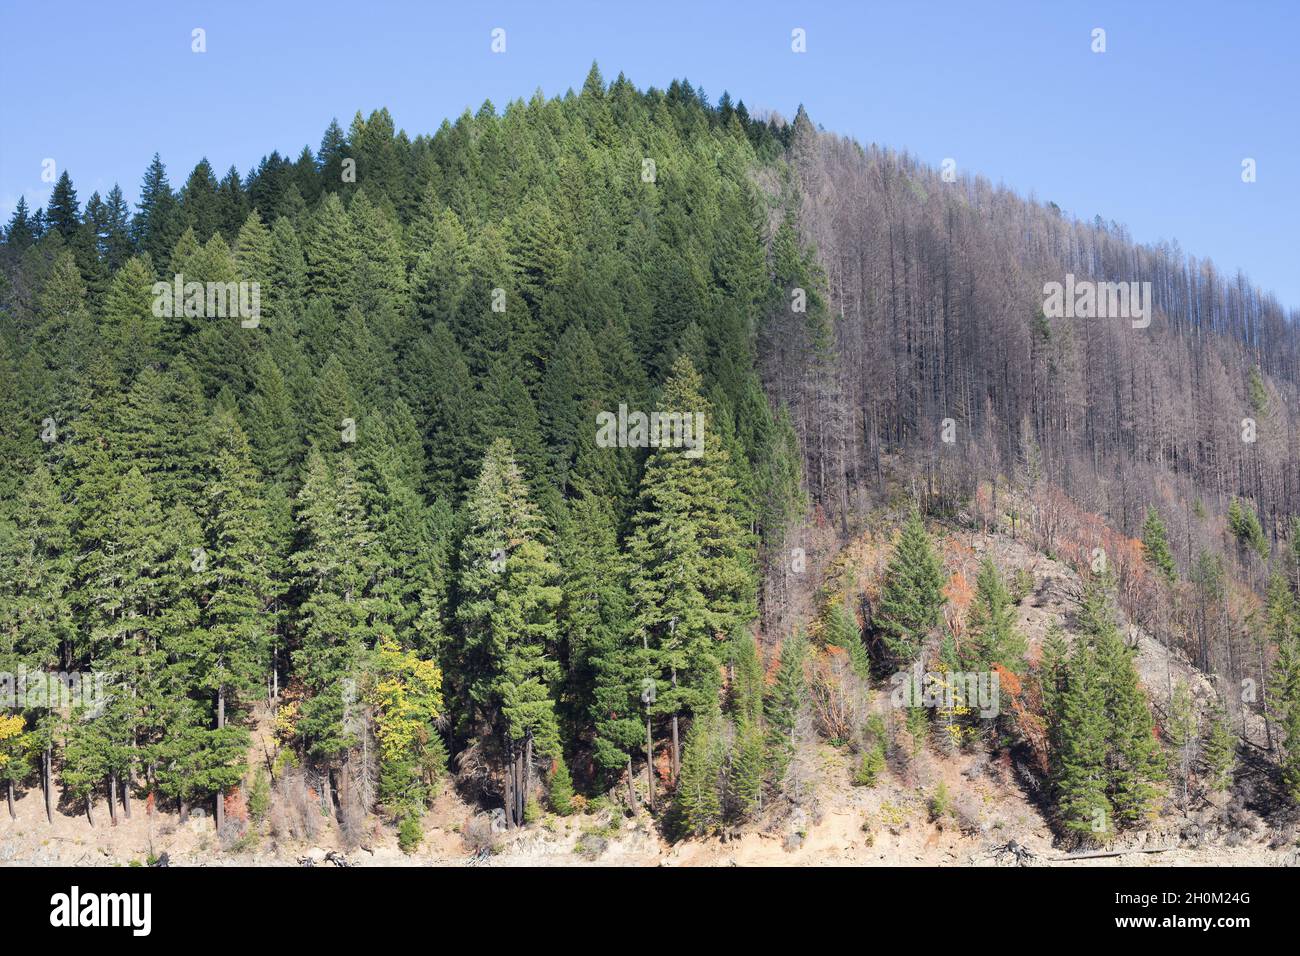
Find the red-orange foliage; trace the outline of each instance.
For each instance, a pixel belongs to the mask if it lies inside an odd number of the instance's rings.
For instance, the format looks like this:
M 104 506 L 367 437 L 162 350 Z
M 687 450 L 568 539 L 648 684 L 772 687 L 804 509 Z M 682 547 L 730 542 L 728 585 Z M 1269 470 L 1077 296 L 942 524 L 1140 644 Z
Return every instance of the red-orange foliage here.
M 235 786 L 225 795 L 224 802 L 225 813 L 227 818 L 245 822 L 249 816 L 246 802 L 241 787 Z

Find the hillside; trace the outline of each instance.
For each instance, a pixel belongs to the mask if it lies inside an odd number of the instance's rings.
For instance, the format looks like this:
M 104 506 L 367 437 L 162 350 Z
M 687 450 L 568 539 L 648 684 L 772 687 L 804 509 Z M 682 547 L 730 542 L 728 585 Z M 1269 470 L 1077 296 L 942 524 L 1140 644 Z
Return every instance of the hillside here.
M 201 816 L 181 826 L 174 813 L 159 807 L 153 814 L 94 832 L 79 815 L 60 815 L 53 830 L 46 827 L 38 793 L 18 801 L 18 821 L 0 820 L 3 864 L 127 865 L 168 854 L 169 864 L 333 865 L 323 854 L 338 853 L 353 866 L 430 865 L 551 866 L 906 865 L 1295 865 L 1297 849 L 1277 840 L 1279 818 L 1255 812 L 1242 792 L 1188 814 L 1173 813 L 1161 824 L 1118 848 L 1169 847 L 1169 853 L 1066 861 L 1039 804 L 1009 763 L 990 761 L 987 754 L 925 755 L 902 772 L 891 772 L 874 788 L 853 787 L 847 751 L 821 741 L 809 744 L 808 760 L 820 767 L 816 789 L 803 809 L 777 812 L 719 837 L 669 842 L 642 821 L 624 820 L 607 810 L 571 817 L 551 817 L 518 835 L 498 834 L 489 855 L 479 855 L 471 831 L 483 811 L 445 788 L 426 813 L 426 842 L 416 854 L 401 853 L 392 834 L 377 826 L 360 846 L 351 846 L 326 816 L 312 835 L 277 832 L 257 846 L 218 852 L 210 822 Z M 1038 583 L 1017 607 L 1017 621 L 1037 657 L 1049 625 L 1073 615 L 1081 580 L 1069 568 L 1003 536 L 970 533 L 954 527 L 946 544 L 955 570 L 972 573 L 981 557 L 991 554 L 1003 568 L 1030 571 Z M 1158 711 L 1169 705 L 1160 692 L 1170 678 L 1189 681 L 1203 700 L 1213 694 L 1204 678 L 1185 660 L 1171 657 L 1147 633 L 1132 627 L 1138 669 Z M 926 804 L 939 780 L 948 787 L 960 812 L 954 818 L 934 821 Z M 1033 855 L 1020 861 L 1004 847 L 1012 841 Z M 855 543 L 858 554 L 873 547 L 867 539 Z
M 13 818 L 0 823 L 0 857 L 16 863 L 295 862 L 335 849 L 355 863 L 993 863 L 1012 840 L 1042 862 L 1073 852 L 1173 845 L 1166 863 L 1291 861 L 1300 793 L 1300 352 L 1295 321 L 1268 296 L 1172 249 L 1134 246 L 1117 225 L 1074 223 L 1054 208 L 816 130 L 804 110 L 788 123 L 680 82 L 644 91 L 593 66 L 580 91 L 470 111 L 412 138 L 382 109 L 327 127 L 319 147 L 218 176 L 205 159 L 176 190 L 156 155 L 132 215 L 118 189 L 82 201 L 65 169 L 45 210 L 18 208 L 0 246 L 0 667 L 15 698 L 0 720 L 0 768 Z M 1148 323 L 1055 316 L 1043 290 L 1074 280 L 1151 283 Z M 898 698 L 899 676 L 916 672 L 935 687 L 998 688 L 996 701 Z

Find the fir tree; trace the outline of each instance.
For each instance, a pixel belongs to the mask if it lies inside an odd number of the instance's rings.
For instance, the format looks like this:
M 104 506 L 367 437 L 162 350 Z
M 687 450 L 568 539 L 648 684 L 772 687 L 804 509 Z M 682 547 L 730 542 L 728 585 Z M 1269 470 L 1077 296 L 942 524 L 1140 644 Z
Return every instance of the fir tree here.
M 807 645 L 802 635 L 797 632 L 782 643 L 774 682 L 769 688 L 764 702 L 771 781 L 778 786 L 783 779 L 798 740 L 799 722 L 809 699 L 805 674 Z
M 1106 697 L 1104 678 L 1095 650 L 1090 646 L 1079 648 L 1071 658 L 1067 669 L 1065 686 L 1059 701 L 1059 715 L 1051 736 L 1060 743 L 1053 783 L 1062 822 L 1066 829 L 1087 839 L 1102 841 L 1114 831 L 1113 809 L 1107 793 L 1107 734 L 1105 713 Z
M 480 718 L 499 735 L 505 755 L 505 790 L 507 817 L 512 825 L 521 824 L 531 781 L 533 752 L 551 756 L 559 755 L 559 734 L 552 688 L 559 676 L 553 653 L 556 630 L 555 612 L 560 599 L 557 568 L 551 564 L 542 537 L 542 525 L 529 499 L 524 477 L 515 463 L 509 442 L 498 438 L 487 451 L 477 484 L 466 503 L 467 528 L 461 544 L 458 618 L 462 637 L 459 680 Z
M 642 479 L 637 512 L 627 550 L 632 570 L 631 589 L 635 610 L 634 627 L 650 654 L 648 660 L 661 687 L 653 710 L 672 720 L 674 770 L 679 766 L 677 722 L 682 713 L 709 706 L 717 690 L 717 641 L 748 623 L 755 614 L 755 577 L 749 556 L 750 536 L 739 520 L 734 481 L 728 475 L 728 457 L 711 425 L 713 411 L 701 394 L 701 381 L 688 358 L 678 360 L 657 407 L 663 413 L 702 415 L 705 426 L 698 457 L 686 454 L 686 449 L 661 445 L 652 452 Z
M 1205 738 L 1202 744 L 1202 754 L 1206 786 L 1213 794 L 1227 791 L 1232 785 L 1237 760 L 1236 751 L 1237 739 L 1231 728 L 1226 711 L 1217 699 L 1210 711 Z
M 944 601 L 943 588 L 946 582 L 940 561 L 934 552 L 919 513 L 914 510 L 905 523 L 887 568 L 877 617 L 886 649 L 893 663 L 900 666 L 909 664 L 918 658 L 928 635 L 938 625 Z
M 1168 542 L 1165 527 L 1157 510 L 1153 507 L 1148 509 L 1142 532 L 1143 556 L 1146 563 L 1153 567 L 1159 575 L 1171 584 L 1177 579 L 1177 569 Z
M 986 558 L 981 564 L 976 580 L 976 591 L 968 616 L 969 642 L 963 646 L 961 655 L 964 669 L 972 671 L 991 670 L 995 665 L 1014 673 L 1021 673 L 1024 668 L 1024 657 L 1027 646 L 1025 640 L 1015 627 L 1015 606 L 998 570 L 990 558 Z

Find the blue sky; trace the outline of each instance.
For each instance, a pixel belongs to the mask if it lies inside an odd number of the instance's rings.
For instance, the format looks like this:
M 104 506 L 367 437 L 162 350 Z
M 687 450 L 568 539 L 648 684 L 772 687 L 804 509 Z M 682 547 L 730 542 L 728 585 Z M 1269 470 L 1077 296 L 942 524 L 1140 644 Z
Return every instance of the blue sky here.
M 152 152 L 160 151 L 175 187 L 205 154 L 220 174 L 233 163 L 244 173 L 273 148 L 294 157 L 305 143 L 316 146 L 328 121 L 385 105 L 412 137 L 490 98 L 497 106 L 540 89 L 549 96 L 580 85 L 593 58 L 610 80 L 621 70 L 641 88 L 685 76 L 715 99 L 726 89 L 749 106 L 792 114 L 801 101 L 817 124 L 865 141 L 908 150 L 934 165 L 951 156 L 963 172 L 975 172 L 1088 219 L 1095 214 L 1124 223 L 1139 242 L 1171 239 L 1229 272 L 1239 268 L 1288 306 L 1300 309 L 1300 54 L 1300 2 L 1221 2 L 1040 2 L 742 3 L 581 3 L 309 2 L 24 2 L 0 0 L 0 213 L 7 219 L 20 194 L 43 206 L 51 187 L 40 179 L 43 158 L 69 170 L 82 201 L 118 181 L 132 201 Z M 795 26 L 807 30 L 807 53 L 791 53 L 790 34 Z M 490 53 L 490 31 L 506 29 L 506 54 Z M 206 29 L 207 53 L 191 53 L 191 30 Z M 1241 161 L 1256 159 L 1258 182 L 1241 183 Z M 1094 27 L 1106 29 L 1107 52 L 1090 50 Z

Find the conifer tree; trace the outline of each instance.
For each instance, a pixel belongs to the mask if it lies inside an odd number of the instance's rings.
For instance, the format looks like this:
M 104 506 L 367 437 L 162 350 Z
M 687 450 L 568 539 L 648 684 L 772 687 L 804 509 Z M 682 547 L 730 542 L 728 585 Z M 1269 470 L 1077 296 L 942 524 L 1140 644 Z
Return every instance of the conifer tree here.
M 1063 825 L 1069 831 L 1086 839 L 1105 841 L 1114 830 L 1113 809 L 1107 793 L 1107 738 L 1105 713 L 1106 697 L 1104 678 L 1095 649 L 1089 645 L 1079 647 L 1069 661 L 1064 688 L 1059 699 L 1059 715 L 1051 736 L 1060 743 L 1053 784 Z
M 710 832 L 721 823 L 723 812 L 723 774 L 726 755 L 722 732 L 722 718 L 716 703 L 695 715 L 688 732 L 677 792 L 677 801 L 686 830 L 691 833 L 700 835 Z
M 20 492 L 0 516 L 0 527 L 9 527 L 8 533 L 0 533 L 0 668 L 10 675 L 54 670 L 73 639 L 75 623 L 70 592 L 74 567 L 69 510 L 44 465 L 38 465 L 27 478 Z M 53 793 L 53 755 L 59 723 L 57 710 L 42 708 L 25 708 L 20 714 L 27 732 L 23 736 L 21 753 L 16 750 L 3 768 L 12 807 L 13 786 L 24 780 L 31 767 L 25 755 L 29 751 L 38 755 L 47 814 L 52 823 Z
M 357 740 L 356 687 L 365 650 L 374 642 L 368 588 L 374 572 L 374 534 L 365 514 L 360 483 L 351 456 L 343 454 L 331 470 L 320 453 L 313 449 L 306 462 L 302 487 L 297 498 L 298 537 L 292 562 L 301 599 L 298 609 L 299 648 L 293 654 L 293 664 L 312 694 L 303 704 L 298 730 L 313 755 L 328 762 L 332 769 Z
M 1165 527 L 1157 510 L 1153 507 L 1148 509 L 1142 532 L 1143 556 L 1146 563 L 1153 567 L 1159 575 L 1172 584 L 1177 578 L 1177 569 L 1168 542 Z
M 136 247 L 143 253 L 147 253 L 155 267 L 162 271 L 170 259 L 173 249 L 185 228 L 184 217 L 177 199 L 170 187 L 164 167 L 158 154 L 155 154 L 142 184 L 137 213 L 133 219 L 131 228 Z
M 961 649 L 962 662 L 966 670 L 977 671 L 991 670 L 995 664 L 1015 674 L 1023 671 L 1026 642 L 1015 626 L 1015 606 L 1001 576 L 991 559 L 986 557 L 981 564 L 976 580 L 976 592 L 968 616 L 969 641 Z
M 61 174 L 54 187 L 46 211 L 46 221 L 50 229 L 58 233 L 66 240 L 71 242 L 81 223 L 81 214 L 76 192 L 66 168 Z
M 917 659 L 921 652 L 926 638 L 939 622 L 944 601 L 943 588 L 946 582 L 940 561 L 935 554 L 919 513 L 914 509 L 906 521 L 887 568 L 877 617 L 887 653 L 894 665 L 905 666 Z
M 750 534 L 739 520 L 734 481 L 728 474 L 728 456 L 712 426 L 712 408 L 702 395 L 702 381 L 688 358 L 680 358 L 658 404 L 658 412 L 703 417 L 705 434 L 694 439 L 701 445 L 698 456 L 664 443 L 653 449 L 645 468 L 627 552 L 632 569 L 631 588 L 635 630 L 651 653 L 655 680 L 661 684 L 653 711 L 671 717 L 673 775 L 680 765 L 678 723 L 680 714 L 708 706 L 717 691 L 718 641 L 749 622 L 755 614 L 755 579 L 749 555 Z
M 1146 697 L 1139 684 L 1130 649 L 1125 644 L 1115 623 L 1114 610 L 1109 597 L 1110 582 L 1104 578 L 1090 581 L 1086 589 L 1084 603 L 1086 611 L 1081 620 L 1085 636 L 1095 650 L 1106 698 L 1109 794 L 1118 824 L 1134 825 L 1150 814 L 1157 791 L 1154 786 L 1164 775 L 1154 731 L 1154 723 Z
M 511 825 L 521 825 L 530 788 L 534 753 L 552 757 L 559 754 L 559 732 L 553 690 L 560 674 L 553 653 L 556 631 L 555 613 L 560 600 L 557 568 L 549 561 L 541 521 L 528 497 L 525 479 L 514 460 L 509 442 L 498 438 L 487 451 L 478 480 L 466 503 L 467 528 L 461 543 L 458 622 L 461 630 L 459 682 L 479 717 L 501 740 L 504 756 L 506 816 Z
M 328 193 L 314 215 L 304 245 L 307 283 L 311 293 L 322 297 L 335 309 L 341 312 L 355 302 L 356 292 L 357 245 L 351 218 L 336 193 Z
M 1274 587 L 1270 589 L 1270 629 L 1276 635 L 1277 651 L 1270 677 L 1270 705 L 1282 735 L 1280 762 L 1284 787 L 1289 798 L 1295 803 L 1300 803 L 1300 629 L 1295 620 L 1290 604 L 1282 599 L 1285 590 Z
M 797 742 L 800 718 L 807 704 L 808 695 L 805 671 L 807 646 L 802 634 L 796 633 L 782 643 L 774 682 L 769 688 L 764 703 L 767 731 L 768 749 L 772 782 L 777 785 L 781 783 Z
M 1213 793 L 1222 793 L 1231 787 L 1237 762 L 1236 749 L 1236 737 L 1231 728 L 1226 711 L 1217 699 L 1210 710 L 1207 729 L 1202 748 L 1206 786 Z
M 190 660 L 196 691 L 210 696 L 214 702 L 216 733 L 223 750 L 240 745 L 247 735 L 240 726 L 227 729 L 227 709 L 238 703 L 238 695 L 252 693 L 267 670 L 269 624 L 262 614 L 275 598 L 268 551 L 267 522 L 263 508 L 264 492 L 251 460 L 247 440 L 232 415 L 219 413 L 212 425 L 211 477 L 205 488 L 204 522 L 206 543 L 202 575 L 204 602 L 201 626 L 193 632 L 194 642 L 183 651 Z M 219 787 L 217 794 L 217 829 L 223 824 L 224 801 Z M 239 769 L 230 767 L 227 786 L 239 781 Z

